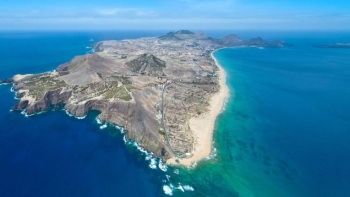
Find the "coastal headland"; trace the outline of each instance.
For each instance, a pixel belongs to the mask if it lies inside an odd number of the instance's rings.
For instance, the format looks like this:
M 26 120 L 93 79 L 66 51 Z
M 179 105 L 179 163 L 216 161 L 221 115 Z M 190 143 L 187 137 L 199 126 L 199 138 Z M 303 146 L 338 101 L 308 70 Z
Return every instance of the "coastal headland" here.
M 85 117 L 90 110 L 97 110 L 101 112 L 98 117 L 101 121 L 125 127 L 127 138 L 135 141 L 142 147 L 160 157 L 169 164 L 180 164 L 188 166 L 210 155 L 212 147 L 212 135 L 215 128 L 215 121 L 222 109 L 229 90 L 225 83 L 226 77 L 225 73 L 213 56 L 213 51 L 225 47 L 246 46 L 269 47 L 281 47 L 290 46 L 280 41 L 268 42 L 259 37 L 244 41 L 235 35 L 217 39 L 211 38 L 201 32 L 196 33 L 186 30 L 175 31 L 161 36 L 117 41 L 113 40 L 99 42 L 93 45 L 94 53 L 75 57 L 71 61 L 58 66 L 55 71 L 35 74 L 16 75 L 12 78 L 1 81 L 1 83 L 14 83 L 13 89 L 20 100 L 13 108 L 13 110 L 21 110 L 30 115 L 64 104 L 65 110 L 76 117 Z

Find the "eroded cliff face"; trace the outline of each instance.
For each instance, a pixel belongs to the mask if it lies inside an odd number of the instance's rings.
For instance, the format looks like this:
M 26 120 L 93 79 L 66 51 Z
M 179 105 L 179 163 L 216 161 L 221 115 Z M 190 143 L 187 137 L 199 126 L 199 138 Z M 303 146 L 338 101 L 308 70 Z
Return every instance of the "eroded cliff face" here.
M 160 126 L 159 122 L 155 118 L 155 114 L 151 111 L 147 110 L 138 95 L 142 94 L 142 91 L 134 90 L 135 98 L 132 102 L 120 101 L 112 101 L 105 99 L 97 99 L 89 100 L 85 102 L 76 104 L 68 102 L 72 94 L 72 91 L 64 91 L 62 87 L 58 89 L 46 92 L 43 98 L 37 101 L 30 103 L 30 100 L 21 99 L 13 108 L 13 110 L 25 110 L 29 116 L 38 112 L 47 110 L 51 107 L 61 104 L 65 104 L 64 108 L 71 114 L 77 117 L 82 117 L 87 115 L 92 110 L 97 110 L 101 112 L 98 118 L 103 121 L 122 126 L 126 129 L 127 133 L 126 134 L 128 138 L 137 141 L 140 146 L 144 147 L 165 159 L 167 159 L 173 156 L 164 142 L 162 142 L 157 133 L 153 132 L 159 130 Z M 16 91 L 20 91 L 22 87 L 17 87 Z M 22 95 L 17 95 L 24 97 L 23 93 Z
M 85 116 L 91 110 L 97 110 L 101 112 L 98 118 L 102 121 L 111 123 L 117 125 L 122 126 L 126 129 L 127 133 L 126 134 L 128 139 L 135 140 L 142 147 L 147 147 L 147 150 L 151 151 L 160 156 L 164 159 L 167 159 L 173 156 L 168 148 L 161 140 L 158 135 L 153 131 L 157 131 L 160 127 L 159 122 L 154 118 L 154 114 L 147 111 L 139 101 L 132 102 L 118 101 L 111 102 L 108 100 L 90 100 L 85 103 L 81 104 L 73 104 L 69 103 L 65 105 L 65 109 L 70 113 L 75 116 L 80 117 Z
M 24 110 L 25 108 L 27 115 L 32 115 L 38 112 L 47 110 L 48 109 L 53 105 L 57 105 L 65 103 L 70 97 L 71 95 L 71 91 L 63 91 L 62 92 L 63 88 L 60 88 L 55 90 L 51 90 L 45 93 L 44 97 L 39 100 L 34 102 L 30 104 L 29 101 L 30 100 L 22 99 L 13 107 L 13 110 Z M 22 98 L 26 95 L 23 91 L 22 93 L 17 95 L 17 97 Z
M 183 30 L 177 32 L 173 32 L 158 38 L 143 38 L 130 40 L 98 42 L 95 46 L 96 53 L 76 57 L 69 62 L 58 66 L 55 72 L 50 72 L 38 74 L 18 75 L 3 82 L 13 82 L 15 91 L 20 100 L 13 110 L 24 110 L 29 115 L 46 110 L 53 106 L 63 104 L 65 109 L 71 114 L 78 117 L 84 117 L 91 109 L 100 111 L 99 120 L 125 127 L 127 131 L 127 138 L 136 141 L 139 145 L 165 159 L 173 157 L 191 157 L 191 153 L 194 149 L 196 140 L 189 125 L 189 120 L 206 112 L 209 100 L 219 89 L 216 65 L 210 55 L 213 50 L 223 47 L 250 44 L 278 46 L 282 43 L 266 42 L 261 39 L 243 41 L 236 36 L 230 36 L 220 39 L 213 39 L 203 34 Z

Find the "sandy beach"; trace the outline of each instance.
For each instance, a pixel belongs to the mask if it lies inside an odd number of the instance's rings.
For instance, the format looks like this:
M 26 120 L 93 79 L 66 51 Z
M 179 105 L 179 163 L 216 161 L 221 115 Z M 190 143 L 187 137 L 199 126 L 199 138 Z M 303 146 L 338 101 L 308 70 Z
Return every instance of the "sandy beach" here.
M 212 146 L 212 140 L 213 134 L 215 127 L 215 123 L 217 116 L 221 113 L 224 106 L 225 101 L 229 94 L 229 90 L 226 84 L 226 74 L 223 68 L 219 65 L 213 54 L 215 51 L 211 53 L 211 55 L 219 69 L 217 73 L 219 78 L 220 91 L 214 95 L 210 99 L 208 112 L 198 117 L 190 118 L 190 128 L 194 133 L 195 143 L 195 147 L 190 158 L 178 159 L 179 162 L 175 162 L 176 158 L 172 158 L 167 160 L 167 164 L 179 164 L 187 166 L 190 166 L 208 156 L 211 154 Z

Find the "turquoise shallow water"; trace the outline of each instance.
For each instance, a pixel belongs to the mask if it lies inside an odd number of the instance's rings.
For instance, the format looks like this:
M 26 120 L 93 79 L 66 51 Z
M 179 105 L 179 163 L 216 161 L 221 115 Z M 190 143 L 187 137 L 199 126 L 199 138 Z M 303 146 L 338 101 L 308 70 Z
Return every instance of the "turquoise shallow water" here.
M 350 162 L 350 117 L 348 112 L 350 108 L 349 100 L 350 96 L 350 49 L 325 49 L 313 48 L 310 43 L 334 42 L 334 37 L 318 39 L 301 37 L 292 39 L 296 45 L 290 48 L 236 48 L 219 50 L 215 55 L 228 73 L 228 85 L 235 90 L 235 95 L 229 103 L 225 112 L 219 120 L 217 136 L 219 150 L 224 158 L 224 162 L 241 172 L 247 171 L 254 177 L 286 191 L 288 196 L 349 196 L 350 174 L 349 166 Z M 254 188 L 255 184 L 251 182 L 250 186 L 258 196 L 269 196 Z
M 350 196 L 348 185 L 350 185 L 350 132 L 349 101 L 350 95 L 350 49 L 317 49 L 310 46 L 318 44 L 350 41 L 346 34 L 328 33 L 324 34 L 295 33 L 264 33 L 264 37 L 271 39 L 283 39 L 296 45 L 290 48 L 244 48 L 224 49 L 216 52 L 215 56 L 227 73 L 227 83 L 231 92 L 225 111 L 217 119 L 214 137 L 214 150 L 213 158 L 200 162 L 194 170 L 176 167 L 168 167 L 166 173 L 159 168 L 159 160 L 141 152 L 133 143 L 125 143 L 119 129 L 111 125 L 104 129 L 94 120 L 98 112 L 92 112 L 83 121 L 68 116 L 61 110 L 51 111 L 27 118 L 17 112 L 9 111 L 16 101 L 9 85 L 0 87 L 1 100 L 0 113 L 0 188 L 0 196 L 198 196 Z M 91 38 L 98 40 L 130 38 L 160 35 L 165 32 L 141 32 L 0 32 L 0 41 L 3 47 L 0 48 L 0 78 L 7 78 L 18 73 L 36 73 L 54 69 L 60 64 L 70 60 L 73 56 L 87 53 Z M 212 36 L 221 35 L 224 32 L 211 32 Z M 260 35 L 254 32 L 245 35 Z M 174 173 L 175 168 L 179 170 L 179 174 Z

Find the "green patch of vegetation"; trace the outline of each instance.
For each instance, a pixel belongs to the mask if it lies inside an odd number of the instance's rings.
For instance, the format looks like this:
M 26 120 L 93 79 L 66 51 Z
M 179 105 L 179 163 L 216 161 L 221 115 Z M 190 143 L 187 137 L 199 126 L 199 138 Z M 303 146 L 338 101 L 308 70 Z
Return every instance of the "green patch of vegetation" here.
M 125 84 L 127 85 L 124 85 L 126 89 L 130 92 L 131 89 L 137 89 L 135 87 L 130 84 Z
M 132 98 L 131 96 L 124 85 L 123 85 L 119 87 L 117 87 L 115 86 L 110 88 L 110 89 L 105 92 L 104 97 L 106 99 L 117 98 L 125 101 L 129 101 L 133 99 Z
M 44 97 L 45 93 L 51 90 L 55 90 L 62 87 L 66 86 L 66 83 L 63 81 L 57 79 L 57 78 L 45 75 L 43 76 L 36 77 L 29 79 L 31 80 L 26 81 L 23 83 L 25 88 L 29 90 L 29 95 L 33 97 L 37 100 L 39 100 Z
M 165 132 L 162 130 L 160 130 L 158 131 L 160 135 L 165 136 Z

